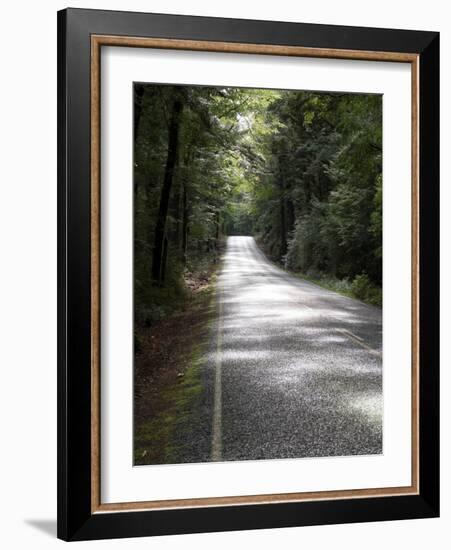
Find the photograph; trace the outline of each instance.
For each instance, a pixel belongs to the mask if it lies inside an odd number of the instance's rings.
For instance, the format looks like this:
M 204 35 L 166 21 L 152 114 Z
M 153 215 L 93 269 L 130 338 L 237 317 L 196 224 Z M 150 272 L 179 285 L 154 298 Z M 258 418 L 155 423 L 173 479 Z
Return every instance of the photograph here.
M 383 94 L 179 85 L 133 81 L 133 297 L 134 305 L 133 466 L 281 459 L 302 459 L 383 455 L 382 267 L 383 257 L 382 232 Z
M 206 5 L 196 13 L 124 11 L 108 9 L 61 8 L 57 17 L 57 265 L 57 538 L 67 541 L 160 537 L 189 534 L 197 542 L 196 534 L 259 530 L 283 536 L 283 528 L 341 525 L 347 544 L 357 523 L 380 522 L 399 525 L 399 540 L 406 542 L 402 520 L 440 517 L 440 312 L 439 271 L 440 34 L 432 20 L 400 9 L 398 22 L 392 17 L 393 6 L 376 20 L 331 3 L 332 16 L 323 21 L 324 10 L 290 17 L 276 11 L 270 20 L 249 9 L 229 16 Z M 51 133 L 56 125 L 40 123 L 39 128 Z M 21 199 L 21 206 L 35 208 L 36 202 Z M 12 89 L 27 97 L 27 86 Z M 20 455 L 29 462 L 31 447 Z M 18 249 L 42 253 L 40 247 Z M 333 533 L 323 545 L 336 543 Z

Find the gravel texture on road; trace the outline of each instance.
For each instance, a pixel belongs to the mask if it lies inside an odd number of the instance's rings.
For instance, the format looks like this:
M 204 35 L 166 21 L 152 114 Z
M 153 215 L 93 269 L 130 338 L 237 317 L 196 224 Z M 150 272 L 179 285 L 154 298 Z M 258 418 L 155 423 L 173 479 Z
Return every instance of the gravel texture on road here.
M 340 295 L 288 274 L 270 262 L 259 249 L 252 237 L 229 237 L 217 288 L 218 315 L 212 330 L 210 350 L 202 360 L 202 394 L 194 408 L 190 432 L 177 434 L 178 462 L 194 462 L 361 455 L 382 453 L 382 309 Z

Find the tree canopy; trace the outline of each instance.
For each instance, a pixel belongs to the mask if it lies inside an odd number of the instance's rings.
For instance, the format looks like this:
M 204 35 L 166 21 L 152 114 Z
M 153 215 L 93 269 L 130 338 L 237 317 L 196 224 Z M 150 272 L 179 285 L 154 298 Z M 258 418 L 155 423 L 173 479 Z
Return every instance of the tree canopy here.
M 223 235 L 254 235 L 262 249 L 274 260 L 288 269 L 315 278 L 328 277 L 348 281 L 365 297 L 371 289 L 370 301 L 379 303 L 382 280 L 382 98 L 378 95 L 161 85 L 136 83 L 134 87 L 134 217 L 135 312 L 143 320 L 153 317 L 164 305 L 160 296 L 183 291 L 185 272 L 194 270 L 200 261 L 216 261 Z

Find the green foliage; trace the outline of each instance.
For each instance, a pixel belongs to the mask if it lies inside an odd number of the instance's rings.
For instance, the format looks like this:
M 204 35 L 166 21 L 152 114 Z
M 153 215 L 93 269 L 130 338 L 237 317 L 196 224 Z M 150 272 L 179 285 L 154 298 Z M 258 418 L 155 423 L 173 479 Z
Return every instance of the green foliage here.
M 183 297 L 185 269 L 195 270 L 196 264 L 205 257 L 215 261 L 222 235 L 255 235 L 268 254 L 291 270 L 337 280 L 353 281 L 365 272 L 369 287 L 380 290 L 382 279 L 382 98 L 376 95 L 152 85 L 135 85 L 135 141 L 134 158 L 135 212 L 134 224 L 135 308 L 137 320 L 163 317 Z M 167 245 L 162 254 L 164 277 L 157 287 L 151 280 L 156 223 L 164 180 L 171 183 L 170 200 L 164 228 Z M 168 179 L 167 166 L 170 120 L 175 97 L 183 104 L 178 139 L 177 158 L 172 176 Z
M 375 95 L 335 94 L 308 92 L 284 92 L 270 106 L 271 116 L 279 118 L 279 124 L 274 126 L 265 149 L 271 153 L 266 155 L 267 172 L 259 177 L 258 185 L 254 186 L 254 225 L 260 241 L 273 258 L 284 264 L 288 269 L 317 276 L 330 275 L 334 280 L 353 279 L 364 271 L 375 288 L 382 286 L 382 97 Z
M 331 275 L 317 272 L 311 270 L 307 273 L 298 272 L 293 274 L 300 276 L 303 279 L 307 280 L 327 289 L 349 297 L 356 298 L 368 304 L 382 307 L 382 289 L 372 284 L 366 274 L 357 275 L 352 282 L 348 278 L 339 279 Z
M 382 292 L 381 288 L 374 286 L 371 282 L 367 274 L 364 273 L 356 276 L 351 285 L 351 292 L 355 297 L 371 304 L 381 306 L 382 304 Z

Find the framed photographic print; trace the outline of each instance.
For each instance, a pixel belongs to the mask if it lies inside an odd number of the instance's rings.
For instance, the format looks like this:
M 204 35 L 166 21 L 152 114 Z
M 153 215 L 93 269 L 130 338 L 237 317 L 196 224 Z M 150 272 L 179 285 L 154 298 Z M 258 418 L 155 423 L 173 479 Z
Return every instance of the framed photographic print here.
M 74 540 L 432 517 L 439 514 L 438 270 L 439 34 L 429 32 L 72 9 L 58 13 L 59 356 L 58 411 L 58 537 Z

